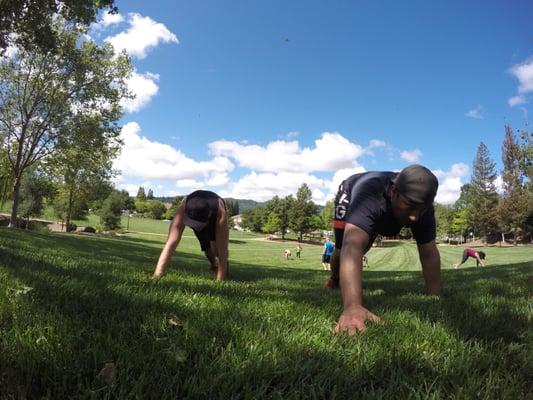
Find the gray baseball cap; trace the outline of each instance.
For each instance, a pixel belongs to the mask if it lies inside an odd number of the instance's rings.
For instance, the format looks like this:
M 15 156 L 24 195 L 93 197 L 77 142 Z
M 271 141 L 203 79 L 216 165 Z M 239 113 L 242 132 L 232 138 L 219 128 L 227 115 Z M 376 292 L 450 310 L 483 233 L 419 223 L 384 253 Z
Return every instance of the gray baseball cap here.
M 433 203 L 438 187 L 438 181 L 435 175 L 427 168 L 421 165 L 415 164 L 403 169 L 396 177 L 393 181 L 396 187 L 397 191 L 415 203 L 424 204 L 429 204 Z

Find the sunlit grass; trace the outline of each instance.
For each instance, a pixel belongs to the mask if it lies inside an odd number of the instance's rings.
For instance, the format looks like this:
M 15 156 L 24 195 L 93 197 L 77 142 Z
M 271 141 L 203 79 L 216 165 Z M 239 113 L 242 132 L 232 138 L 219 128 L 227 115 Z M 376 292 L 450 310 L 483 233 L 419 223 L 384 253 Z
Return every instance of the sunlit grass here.
M 59 234 L 46 234 L 0 229 L 0 397 L 22 398 L 357 398 L 528 398 L 533 374 L 532 317 L 533 247 L 487 248 L 488 268 L 475 268 L 470 260 L 463 269 L 451 270 L 450 265 L 461 257 L 462 248 L 440 246 L 444 271 L 445 293 L 440 299 L 424 296 L 416 245 L 393 243 L 388 247 L 370 250 L 370 268 L 364 271 L 365 304 L 387 322 L 384 326 L 373 326 L 363 335 L 352 337 L 332 335 L 331 330 L 341 310 L 339 292 L 321 288 L 327 275 L 320 263 L 321 246 L 304 244 L 301 259 L 284 260 L 282 249 L 294 247 L 294 243 L 258 241 L 252 235 L 232 233 L 230 244 L 230 282 L 215 282 L 192 231 L 187 230 L 166 275 L 157 281 L 150 278 L 166 236 L 141 234 L 113 238 Z M 106 364 L 116 375 L 101 372 Z

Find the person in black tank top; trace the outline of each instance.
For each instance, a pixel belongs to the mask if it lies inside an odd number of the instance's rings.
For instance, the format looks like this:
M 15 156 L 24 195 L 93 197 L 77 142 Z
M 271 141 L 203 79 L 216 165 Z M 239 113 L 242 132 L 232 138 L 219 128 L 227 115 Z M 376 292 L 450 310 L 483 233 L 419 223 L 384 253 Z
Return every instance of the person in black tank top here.
M 436 230 L 433 202 L 438 186 L 438 180 L 429 169 L 419 165 L 412 165 L 403 169 L 400 173 L 388 172 L 368 172 L 354 175 L 348 178 L 340 185 L 334 206 L 334 219 L 335 249 L 331 257 L 331 278 L 326 281 L 324 286 L 328 288 L 341 287 L 343 306 L 343 311 L 335 328 L 335 332 L 345 332 L 352 334 L 366 330 L 365 320 L 381 323 L 380 319 L 363 306 L 362 275 L 362 262 L 364 254 L 369 250 L 378 234 L 385 236 L 395 236 L 404 225 L 410 227 L 416 240 L 427 290 L 431 295 L 439 295 L 441 290 L 440 267 L 440 256 L 435 242 Z
M 215 193 L 210 191 L 199 190 L 193 192 L 186 197 L 178 208 L 171 223 L 166 243 L 162 251 L 153 275 L 158 277 L 164 274 L 173 254 L 181 239 L 185 226 L 191 227 L 200 243 L 201 249 L 205 254 L 210 263 L 211 270 L 216 273 L 216 280 L 225 280 L 228 273 L 228 253 L 229 231 L 224 200 Z

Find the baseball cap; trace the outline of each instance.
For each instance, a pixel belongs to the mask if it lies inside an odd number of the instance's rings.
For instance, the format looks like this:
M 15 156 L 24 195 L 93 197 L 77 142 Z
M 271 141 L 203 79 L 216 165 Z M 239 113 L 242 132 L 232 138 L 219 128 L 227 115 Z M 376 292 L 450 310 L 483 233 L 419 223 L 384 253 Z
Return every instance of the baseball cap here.
M 424 204 L 432 204 L 438 188 L 438 181 L 435 175 L 427 168 L 421 165 L 415 164 L 403 169 L 396 177 L 393 181 L 396 187 L 397 191 L 415 203 Z
M 207 199 L 200 197 L 187 198 L 185 206 L 184 224 L 196 230 L 200 230 L 204 228 L 207 224 L 211 215 L 211 210 L 208 203 Z

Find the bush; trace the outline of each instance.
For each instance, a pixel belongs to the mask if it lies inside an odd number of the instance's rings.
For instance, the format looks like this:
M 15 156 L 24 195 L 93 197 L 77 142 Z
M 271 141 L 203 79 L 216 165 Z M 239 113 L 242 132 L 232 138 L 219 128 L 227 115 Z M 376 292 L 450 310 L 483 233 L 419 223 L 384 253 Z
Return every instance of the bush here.
M 104 200 L 100 214 L 100 221 L 104 229 L 108 230 L 112 230 L 120 228 L 120 224 L 122 211 L 124 204 L 124 200 L 119 191 L 114 191 Z

